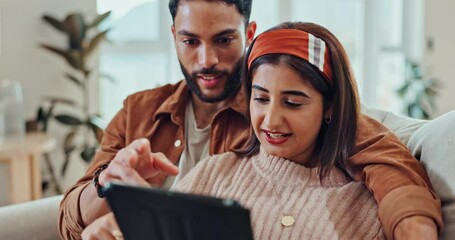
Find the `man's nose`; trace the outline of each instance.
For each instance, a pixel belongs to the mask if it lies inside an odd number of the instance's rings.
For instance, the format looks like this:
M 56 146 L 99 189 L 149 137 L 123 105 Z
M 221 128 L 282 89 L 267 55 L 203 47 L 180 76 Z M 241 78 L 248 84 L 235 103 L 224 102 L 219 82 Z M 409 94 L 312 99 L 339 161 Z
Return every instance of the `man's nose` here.
M 199 57 L 198 55 L 199 64 L 201 67 L 209 69 L 212 68 L 219 63 L 219 60 L 218 55 L 216 51 L 213 47 L 208 45 L 203 45 L 205 46 L 202 46 L 199 52 Z

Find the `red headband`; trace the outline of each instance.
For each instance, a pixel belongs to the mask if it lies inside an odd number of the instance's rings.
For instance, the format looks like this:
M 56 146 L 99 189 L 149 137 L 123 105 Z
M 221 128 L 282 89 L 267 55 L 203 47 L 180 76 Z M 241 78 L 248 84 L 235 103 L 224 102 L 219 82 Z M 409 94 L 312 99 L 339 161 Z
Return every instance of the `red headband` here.
M 329 50 L 323 40 L 311 34 L 301 30 L 293 29 L 280 29 L 265 32 L 259 35 L 256 39 L 254 43 L 248 59 L 248 68 L 250 68 L 253 61 L 261 56 L 274 53 L 283 54 L 289 54 L 304 59 L 314 66 L 331 82 L 333 77 Z

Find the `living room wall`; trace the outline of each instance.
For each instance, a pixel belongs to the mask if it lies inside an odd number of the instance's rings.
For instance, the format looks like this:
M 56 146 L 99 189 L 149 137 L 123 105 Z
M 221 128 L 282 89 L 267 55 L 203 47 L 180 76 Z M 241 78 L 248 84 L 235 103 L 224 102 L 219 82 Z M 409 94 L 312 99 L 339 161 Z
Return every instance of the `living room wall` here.
M 68 68 L 66 64 L 62 59 L 38 47 L 40 43 L 47 43 L 62 47 L 66 47 L 66 37 L 41 20 L 42 14 L 48 14 L 62 20 L 69 12 L 82 12 L 90 19 L 96 14 L 96 1 L 90 0 L 69 1 L 55 0 L 0 0 L 0 79 L 7 79 L 21 82 L 24 99 L 24 112 L 27 119 L 35 118 L 36 113 L 43 96 L 62 96 L 76 100 L 81 98 L 77 88 L 63 77 Z M 86 167 L 79 161 L 74 161 L 69 168 L 70 175 L 61 182 L 64 189 L 75 181 Z M 8 173 L 6 167 L 0 164 L 0 206 L 7 200 Z M 98 81 L 91 81 L 91 111 L 96 112 L 98 108 Z M 60 166 L 62 162 L 61 146 L 59 144 L 51 155 L 55 166 Z M 68 130 L 60 127 L 58 122 L 49 127 L 54 132 L 58 143 L 63 142 L 58 136 L 65 136 L 57 133 Z
M 433 76 L 440 80 L 441 84 L 440 92 L 436 101 L 437 110 L 435 115 L 438 116 L 455 109 L 455 78 L 454 73 L 455 39 L 455 31 L 453 24 L 455 21 L 455 15 L 452 13 L 455 8 L 455 1 L 443 0 L 427 0 L 425 9 L 426 15 L 425 25 L 426 49 L 423 60 L 429 71 Z

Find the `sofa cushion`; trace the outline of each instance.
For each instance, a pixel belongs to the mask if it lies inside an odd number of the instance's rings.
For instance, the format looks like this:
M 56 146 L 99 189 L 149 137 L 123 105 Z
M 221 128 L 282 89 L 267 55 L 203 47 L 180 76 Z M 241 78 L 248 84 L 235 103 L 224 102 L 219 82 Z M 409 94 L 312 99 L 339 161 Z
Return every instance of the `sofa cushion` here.
M 0 228 L 0 239 L 16 240 L 23 239 L 32 239 L 37 240 L 44 239 L 49 240 L 56 239 L 60 239 L 58 231 L 58 209 L 63 196 L 59 195 L 57 196 L 49 197 L 34 201 L 2 207 L 0 209 L 0 217 L 1 221 Z
M 455 239 L 455 150 L 455 111 L 452 111 L 427 123 L 412 134 L 407 145 L 416 158 L 420 159 L 428 174 L 436 194 L 440 197 L 442 204 L 443 219 L 445 225 L 440 239 Z

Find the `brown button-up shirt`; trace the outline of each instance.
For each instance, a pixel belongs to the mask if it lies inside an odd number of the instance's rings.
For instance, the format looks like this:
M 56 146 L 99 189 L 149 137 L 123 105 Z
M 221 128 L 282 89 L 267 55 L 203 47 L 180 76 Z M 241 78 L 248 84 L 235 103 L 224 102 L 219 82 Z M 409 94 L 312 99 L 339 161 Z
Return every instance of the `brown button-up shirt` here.
M 136 139 L 145 137 L 151 141 L 151 151 L 164 153 L 176 165 L 185 146 L 184 129 L 186 103 L 190 100 L 190 92 L 185 82 L 181 80 L 179 83 L 136 93 L 128 97 L 124 102 L 124 106 L 116 115 L 105 130 L 105 134 L 100 149 L 95 156 L 94 160 L 83 177 L 66 192 L 60 207 L 59 227 L 62 238 L 67 239 L 81 239 L 80 235 L 84 227 L 82 221 L 79 204 L 79 198 L 82 191 L 90 182 L 95 171 L 99 166 L 112 160 L 118 151 L 128 145 Z M 359 123 L 355 151 L 349 160 L 357 181 L 363 181 L 372 193 L 379 204 L 379 215 L 384 225 L 386 234 L 391 234 L 399 221 L 408 216 L 419 215 L 430 217 L 442 228 L 442 219 L 439 199 L 433 194 L 429 180 L 422 166 L 409 152 L 399 139 L 378 122 L 366 116 L 361 116 Z M 211 125 L 209 154 L 213 155 L 240 148 L 245 145 L 250 133 L 248 121 L 246 115 L 246 99 L 242 89 L 227 105 L 216 114 Z M 151 181 L 157 185 L 163 184 L 165 175 L 159 175 Z M 174 144 L 179 140 L 181 144 Z

